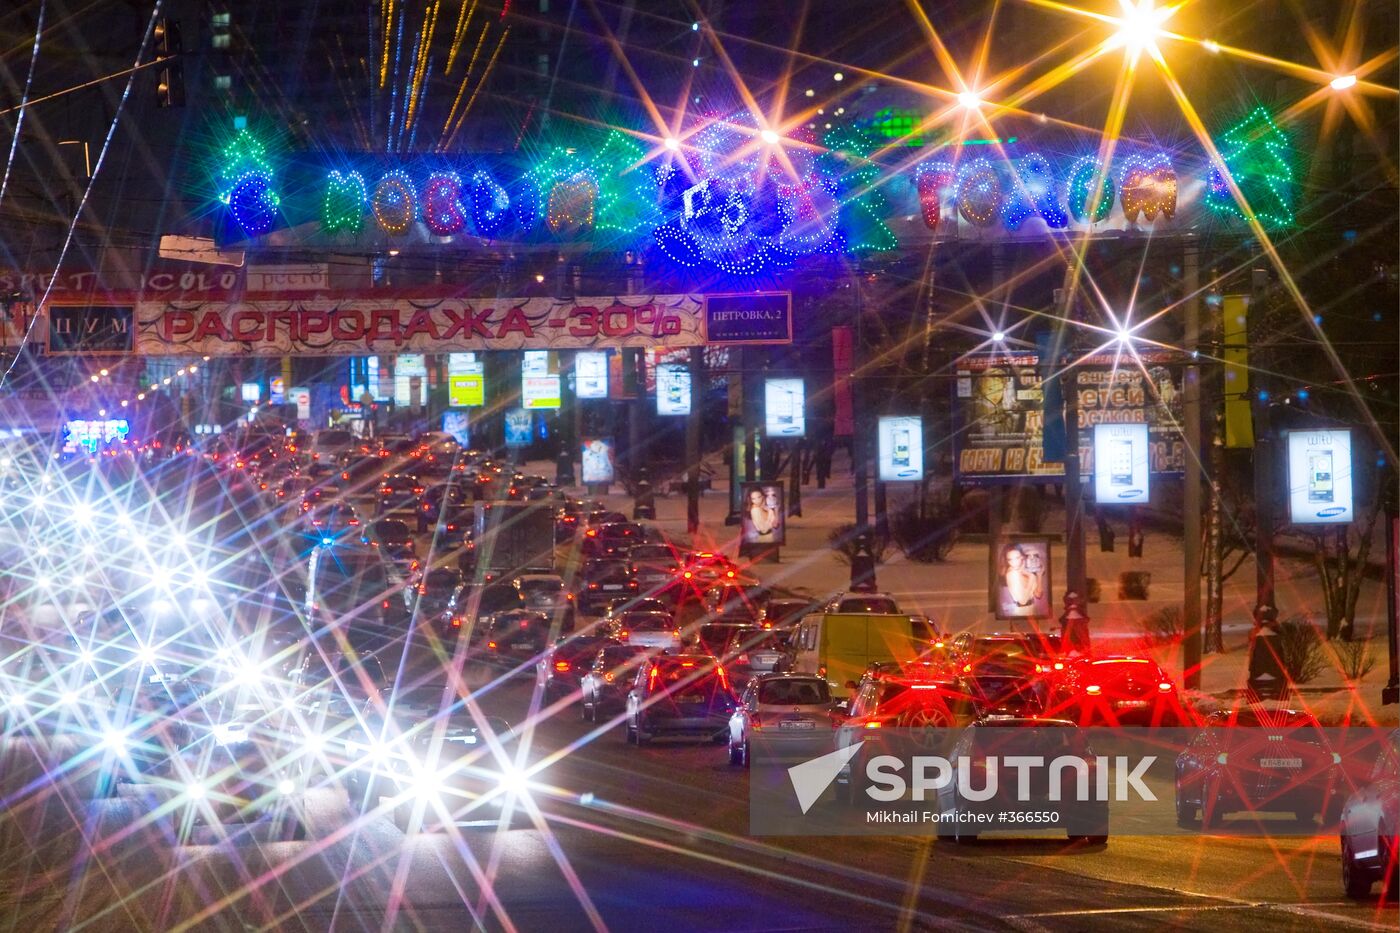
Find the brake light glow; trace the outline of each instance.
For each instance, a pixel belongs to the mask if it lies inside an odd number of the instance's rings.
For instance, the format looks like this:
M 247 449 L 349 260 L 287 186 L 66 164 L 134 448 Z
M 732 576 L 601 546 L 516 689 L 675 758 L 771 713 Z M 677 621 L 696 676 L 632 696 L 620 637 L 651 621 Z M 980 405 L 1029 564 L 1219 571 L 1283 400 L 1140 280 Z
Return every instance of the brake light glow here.
M 614 676 L 615 676 L 613 672 L 606 672 L 604 675 L 604 681 L 607 683 L 612 683 L 614 680 Z
M 561 660 L 554 663 L 554 669 L 559 672 L 567 672 L 570 670 L 571 666 L 568 661 Z
M 487 645 L 488 649 L 492 650 L 496 650 L 498 646 L 495 641 L 489 641 Z
M 735 575 L 734 571 L 731 570 L 726 572 L 726 576 L 729 578 L 733 578 Z
M 1159 683 L 1158 688 L 1159 692 L 1164 693 L 1170 693 L 1173 689 L 1173 684 L 1170 682 L 1164 681 Z
M 1086 694 L 1093 696 L 1101 695 L 1102 691 L 1101 685 L 1087 685 L 1085 689 Z
M 681 663 L 681 667 L 686 668 L 693 668 L 695 665 L 695 663 L 691 661 L 686 661 Z
M 659 675 L 659 667 L 653 665 L 650 669 L 648 677 L 648 689 L 653 689 L 656 681 Z
M 460 628 L 462 624 L 461 619 L 457 618 L 453 618 L 451 623 L 453 627 L 457 627 Z
M 877 721 L 867 721 L 864 725 L 864 729 L 876 729 L 881 728 L 881 723 Z
M 693 573 L 690 571 L 685 571 L 683 574 L 683 578 L 688 580 L 693 578 Z

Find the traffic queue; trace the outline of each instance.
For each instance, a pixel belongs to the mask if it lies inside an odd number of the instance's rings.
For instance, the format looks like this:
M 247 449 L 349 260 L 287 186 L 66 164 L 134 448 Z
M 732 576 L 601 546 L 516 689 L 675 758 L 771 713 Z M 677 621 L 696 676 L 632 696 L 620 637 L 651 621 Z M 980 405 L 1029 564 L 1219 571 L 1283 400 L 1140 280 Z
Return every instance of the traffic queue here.
M 263 825 L 279 839 L 306 834 L 299 798 L 308 787 L 337 787 L 366 819 L 385 814 L 406 832 L 488 822 L 545 781 L 521 740 L 531 725 L 486 715 L 475 698 L 481 683 L 531 677 L 545 717 L 575 711 L 591 739 L 615 735 L 636 750 L 670 738 L 709 743 L 737 769 L 752 765 L 756 746 L 794 761 L 865 743 L 873 755 L 882 729 L 959 729 L 959 747 L 982 748 L 993 727 L 1055 728 L 1067 749 L 1086 745 L 1084 729 L 1100 726 L 1201 728 L 1177 760 L 1176 815 L 1181 826 L 1217 829 L 1232 812 L 1282 808 L 1307 825 L 1340 826 L 1346 894 L 1360 898 L 1395 868 L 1400 731 L 1379 754 L 1369 783 L 1349 787 L 1325 747 L 1301 766 L 1242 782 L 1240 767 L 1268 770 L 1268 735 L 1308 735 L 1321 727 L 1304 710 L 1251 708 L 1202 717 L 1156 660 L 1142 655 L 1067 652 L 1056 635 L 1031 632 L 953 632 L 878 592 L 803 593 L 771 584 L 717 549 L 696 546 L 598 501 L 581 499 L 489 452 L 465 449 L 447 434 L 361 438 L 329 430 L 308 438 L 243 435 L 143 476 L 118 464 L 42 466 L 26 503 L 7 518 L 34 580 L 74 591 L 61 626 L 45 628 L 11 600 L 0 679 L 5 738 L 74 737 L 92 746 L 84 764 L 96 796 L 140 784 L 166 798 L 185 841 L 217 827 Z M 191 519 L 175 531 L 161 491 L 186 489 Z M 1106 823 L 1070 829 L 1070 837 L 1094 846 L 1108 842 Z M 836 797 L 859 802 L 857 765 L 836 780 Z M 132 493 L 117 507 L 100 496 L 119 482 Z M 132 547 L 102 549 L 112 533 Z

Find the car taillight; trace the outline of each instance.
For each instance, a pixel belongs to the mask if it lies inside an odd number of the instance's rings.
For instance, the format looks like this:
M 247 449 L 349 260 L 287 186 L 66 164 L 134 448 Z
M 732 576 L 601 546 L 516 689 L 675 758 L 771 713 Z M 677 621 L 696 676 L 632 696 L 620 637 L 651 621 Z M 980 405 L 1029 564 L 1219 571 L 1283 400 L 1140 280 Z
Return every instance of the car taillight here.
M 615 676 L 613 672 L 606 672 L 604 675 L 604 680 L 606 683 L 610 683 L 614 682 Z
M 1159 682 L 1158 689 L 1160 693 L 1170 693 L 1173 689 L 1173 684 L 1170 682 Z
M 747 653 L 744 653 L 737 656 L 734 662 L 741 665 L 745 665 L 749 664 L 749 657 Z
M 487 648 L 490 650 L 496 650 L 498 646 L 496 642 L 490 640 L 487 644 Z
M 619 633 L 619 637 L 623 640 L 627 640 L 630 636 L 630 632 L 624 630 Z
M 597 533 L 595 529 L 590 529 L 586 531 L 586 536 L 591 537 L 596 537 Z
M 682 575 L 684 579 L 689 580 L 693 578 L 693 573 L 690 571 L 685 571 Z
M 599 584 L 595 582 L 590 582 L 586 585 L 588 589 L 594 590 L 598 588 Z
M 415 486 L 417 487 L 413 487 L 413 493 L 417 495 L 424 493 L 424 487 L 419 487 Z
M 559 672 L 568 672 L 571 668 L 570 662 L 561 660 L 554 663 L 554 669 Z
M 726 576 L 729 578 L 733 578 L 736 574 L 732 571 L 727 571 Z
M 383 600 L 380 606 L 384 609 L 388 609 L 390 606 L 390 600 Z
M 454 617 L 451 622 L 452 627 L 461 627 L 462 623 L 460 618 L 456 618 Z
M 1102 693 L 1102 689 L 1100 685 L 1087 685 L 1085 688 L 1085 693 L 1092 696 L 1097 696 Z
M 656 666 L 651 666 L 648 677 L 648 689 L 653 689 L 656 681 L 659 675 L 659 668 Z
M 864 729 L 876 729 L 881 728 L 881 724 L 879 721 L 871 720 L 864 723 Z
M 756 713 L 750 717 L 749 725 L 752 730 L 762 730 L 763 726 L 761 719 Z
M 528 620 L 522 620 L 519 627 L 522 629 L 528 628 L 529 624 Z

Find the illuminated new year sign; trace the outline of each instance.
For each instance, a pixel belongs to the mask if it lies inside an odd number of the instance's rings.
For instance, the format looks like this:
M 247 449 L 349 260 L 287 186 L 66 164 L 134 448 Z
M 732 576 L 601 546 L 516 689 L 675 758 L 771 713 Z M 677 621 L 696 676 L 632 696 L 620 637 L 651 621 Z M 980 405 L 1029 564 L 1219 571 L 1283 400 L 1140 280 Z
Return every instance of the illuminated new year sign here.
M 302 156 L 301 175 L 290 181 L 252 138 L 227 148 L 219 195 L 243 236 L 276 235 L 327 247 L 366 237 L 388 244 L 433 243 L 469 236 L 488 241 L 613 241 L 624 250 L 653 246 L 681 265 L 747 275 L 821 254 L 890 250 L 903 243 L 969 236 L 1033 237 L 1056 231 L 1163 232 L 1259 219 L 1274 226 L 1290 225 L 1295 214 L 1289 139 L 1266 112 L 1256 111 L 1219 139 L 1220 166 L 1196 146 L 1165 148 L 1122 139 L 1105 160 L 1096 139 L 1068 138 L 1054 131 L 997 141 L 998 146 L 939 146 L 912 167 L 885 157 L 883 141 L 861 126 L 837 126 L 821 136 L 803 129 L 784 140 L 770 140 L 747 112 L 713 120 L 687 135 L 684 146 L 657 154 L 623 131 L 612 131 L 596 145 L 558 144 L 537 162 L 492 155 L 456 157 L 448 164 L 394 163 L 366 156 L 355 168 Z M 1236 189 L 1249 198 L 1249 215 L 1235 205 Z M 309 197 L 280 197 L 280 189 L 314 192 Z

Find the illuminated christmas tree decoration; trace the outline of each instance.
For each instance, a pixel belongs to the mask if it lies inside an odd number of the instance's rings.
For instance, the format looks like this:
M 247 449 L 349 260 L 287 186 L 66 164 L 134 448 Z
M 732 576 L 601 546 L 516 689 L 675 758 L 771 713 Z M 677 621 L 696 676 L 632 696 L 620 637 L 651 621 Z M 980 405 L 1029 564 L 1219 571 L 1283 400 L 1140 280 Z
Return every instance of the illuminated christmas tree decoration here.
M 924 223 L 930 231 L 936 231 L 941 220 L 941 204 L 943 192 L 952 185 L 956 177 L 953 164 L 943 161 L 919 163 L 915 168 L 915 185 Z
M 1043 218 L 1047 226 L 1053 229 L 1060 229 L 1068 226 L 1068 218 L 1057 204 L 1057 188 L 1050 164 L 1043 155 L 1031 152 L 1017 161 L 1011 194 L 1006 198 L 1002 211 L 1003 222 L 1008 230 L 1017 230 L 1026 219 L 1037 215 Z
M 416 215 L 416 198 L 410 178 L 405 172 L 396 170 L 385 174 L 376 185 L 371 204 L 376 221 L 382 230 L 392 235 L 400 235 L 406 232 L 412 224 Z
M 1124 161 L 1120 169 L 1120 200 L 1126 220 L 1136 222 L 1140 213 L 1148 222 L 1154 221 L 1160 213 L 1165 219 L 1174 217 L 1177 205 L 1178 183 L 1176 172 L 1169 158 L 1163 152 L 1150 156 L 1131 156 Z
M 958 185 L 957 202 L 959 212 L 969 222 L 979 227 L 989 227 L 994 224 L 1002 201 L 1001 181 L 991 163 L 985 159 L 977 159 L 964 168 Z
M 826 134 L 823 141 L 828 151 L 818 163 L 828 175 L 834 175 L 842 193 L 840 214 L 837 222 L 846 240 L 847 248 L 856 252 L 893 250 L 899 242 L 882 219 L 889 213 L 888 203 L 878 183 L 881 172 L 880 166 L 867 157 L 880 145 L 873 135 L 849 127 L 839 127 Z
M 556 181 L 550 189 L 546 209 L 546 223 L 550 231 L 557 235 L 579 234 L 591 230 L 594 224 L 598 193 L 598 184 L 590 174 L 578 173 L 569 179 Z
M 491 239 L 495 238 L 511 218 L 512 203 L 509 193 L 495 181 L 488 171 L 478 171 L 472 176 L 471 187 L 471 196 L 473 227 L 479 235 Z
M 462 185 L 460 177 L 454 172 L 435 172 L 428 177 L 423 189 L 423 221 L 433 236 L 451 236 L 464 231 L 466 224 L 466 214 L 461 201 Z
M 1114 199 L 1114 186 L 1110 174 L 1102 170 L 1101 161 L 1096 157 L 1091 155 L 1079 158 L 1071 167 L 1067 183 L 1067 207 L 1074 220 L 1081 223 L 1096 223 L 1108 218 Z M 1098 195 L 1091 208 L 1090 201 L 1094 198 L 1096 186 L 1099 186 Z
M 356 234 L 361 231 L 367 202 L 367 191 L 364 179 L 358 172 L 331 171 L 327 177 L 327 185 L 323 205 L 323 226 L 328 233 L 343 231 Z
M 1211 207 L 1219 212 L 1246 219 L 1251 215 L 1267 227 L 1285 227 L 1294 225 L 1295 217 L 1293 205 L 1296 193 L 1291 142 L 1287 134 L 1280 129 L 1267 109 L 1260 106 L 1223 134 L 1217 144 L 1224 166 L 1212 165 L 1206 200 Z M 1250 214 L 1246 214 L 1226 183 L 1225 172 L 1235 181 Z

